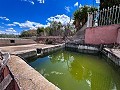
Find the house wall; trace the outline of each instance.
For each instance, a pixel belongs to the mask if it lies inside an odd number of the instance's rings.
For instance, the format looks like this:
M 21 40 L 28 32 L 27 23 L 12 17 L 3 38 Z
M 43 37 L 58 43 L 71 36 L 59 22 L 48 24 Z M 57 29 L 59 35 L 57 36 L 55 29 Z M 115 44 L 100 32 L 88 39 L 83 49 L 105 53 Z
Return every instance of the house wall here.
M 110 44 L 118 42 L 117 43 L 119 42 L 120 44 L 120 29 L 118 34 L 118 28 L 120 27 L 120 23 L 119 25 L 110 25 L 106 26 L 92 27 L 87 28 L 85 32 L 85 43 L 88 44 Z

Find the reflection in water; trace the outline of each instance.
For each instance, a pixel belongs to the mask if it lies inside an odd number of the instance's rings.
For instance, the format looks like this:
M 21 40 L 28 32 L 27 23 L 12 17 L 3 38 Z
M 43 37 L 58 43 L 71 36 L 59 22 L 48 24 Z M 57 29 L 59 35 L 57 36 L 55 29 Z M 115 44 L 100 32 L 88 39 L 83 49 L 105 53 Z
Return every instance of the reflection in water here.
M 46 78 L 53 83 L 59 87 L 63 90 L 120 90 L 120 78 L 118 74 L 113 70 L 111 66 L 108 65 L 105 61 L 100 58 L 96 56 L 93 56 L 81 54 L 64 51 L 60 51 L 43 58 L 39 58 L 35 61 L 30 63 L 29 64 L 37 70 Z

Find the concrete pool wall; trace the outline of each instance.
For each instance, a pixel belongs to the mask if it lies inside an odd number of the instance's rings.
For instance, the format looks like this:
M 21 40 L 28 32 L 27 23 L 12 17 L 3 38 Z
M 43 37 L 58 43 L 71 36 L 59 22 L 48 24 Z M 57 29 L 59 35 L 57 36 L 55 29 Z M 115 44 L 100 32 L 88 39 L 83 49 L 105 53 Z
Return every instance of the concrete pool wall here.
M 64 44 L 59 44 L 61 45 L 56 45 L 48 47 L 38 48 L 30 50 L 19 51 L 11 54 L 14 54 L 12 55 L 10 60 L 8 64 L 9 67 L 14 76 L 16 81 L 18 84 L 20 88 L 20 90 L 34 90 L 32 89 L 37 90 L 60 90 L 60 89 L 46 79 L 38 72 L 30 66 L 25 62 L 26 60 L 25 58 L 33 57 L 37 56 L 41 56 L 45 54 L 50 54 L 48 53 L 56 51 L 64 47 Z M 42 51 L 39 51 L 40 50 Z
M 67 50 L 73 51 L 81 53 L 86 53 L 93 54 L 97 54 L 99 51 L 99 46 L 91 45 L 84 45 L 80 44 L 82 45 L 72 44 L 69 43 L 65 45 Z
M 25 59 L 26 58 L 36 56 L 41 56 L 45 54 L 46 54 L 46 55 L 50 53 L 61 49 L 64 48 L 65 44 L 59 44 L 61 45 L 56 45 L 48 47 L 44 47 L 40 48 L 41 47 L 36 47 L 35 49 L 19 51 L 17 52 L 13 52 L 11 53 L 11 57 L 8 63 L 8 67 L 9 67 L 11 72 L 14 76 L 15 79 L 17 83 L 20 88 L 20 90 L 34 90 L 32 89 L 39 90 L 61 90 L 53 84 L 51 83 L 46 79 L 38 72 L 30 66 L 24 61 Z M 90 54 L 98 53 L 100 51 L 98 46 L 84 45 L 74 45 L 66 44 L 66 46 L 67 48 L 80 53 L 92 53 Z M 110 53 L 108 50 L 107 57 L 109 56 L 108 53 Z M 114 65 L 120 65 L 120 64 L 118 64 L 119 62 Z M 118 60 L 120 60 L 119 57 Z
M 106 60 L 109 64 L 109 61 L 111 65 L 112 63 L 113 67 L 115 67 L 115 68 L 120 74 L 120 50 L 118 49 L 116 49 L 106 48 L 101 45 L 102 46 L 98 45 L 100 46 L 96 45 L 89 45 L 85 44 L 83 45 L 71 44 L 69 43 L 65 45 L 66 50 L 72 51 L 80 53 L 95 54 L 102 55 L 102 56 L 104 55 L 108 58 Z
M 11 58 L 8 63 L 8 68 L 9 66 L 10 70 L 14 76 L 14 78 L 16 81 L 20 89 L 21 90 L 61 90 L 53 84 L 51 83 L 46 79 L 38 72 L 33 68 L 27 64 L 24 60 L 17 56 L 13 55 L 11 55 Z
M 32 45 L 26 45 L 28 46 L 27 48 L 29 49 L 27 49 L 22 47 L 26 47 L 22 45 L 23 46 L 17 46 L 7 47 L 6 48 L 4 47 L 0 48 L 4 51 L 6 51 L 12 48 L 13 47 L 13 51 L 10 52 L 11 56 L 11 57 L 8 62 L 8 66 L 10 70 L 11 73 L 13 74 L 14 78 L 20 89 L 21 90 L 60 90 L 60 89 L 46 79 L 38 72 L 33 68 L 26 63 L 25 60 L 26 60 L 25 58 L 37 56 L 42 56 L 44 54 L 48 54 L 48 53 L 56 51 L 64 47 L 64 44 L 59 44 L 61 45 L 44 45 L 44 47 L 39 45 L 33 46 L 35 47 L 30 49 L 28 47 L 32 47 L 30 46 Z M 39 50 L 40 48 L 41 52 L 42 53 L 38 53 L 37 48 Z M 17 50 L 16 50 L 16 47 L 18 47 Z M 17 51 L 18 50 L 21 49 L 20 51 Z M 15 49 L 16 51 L 14 51 Z

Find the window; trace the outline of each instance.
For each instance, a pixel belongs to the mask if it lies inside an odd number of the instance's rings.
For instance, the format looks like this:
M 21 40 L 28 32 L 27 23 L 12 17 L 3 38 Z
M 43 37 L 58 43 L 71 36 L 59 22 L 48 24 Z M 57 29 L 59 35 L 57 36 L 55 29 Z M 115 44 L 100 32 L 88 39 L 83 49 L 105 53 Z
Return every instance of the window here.
M 10 43 L 15 43 L 15 40 L 10 40 Z

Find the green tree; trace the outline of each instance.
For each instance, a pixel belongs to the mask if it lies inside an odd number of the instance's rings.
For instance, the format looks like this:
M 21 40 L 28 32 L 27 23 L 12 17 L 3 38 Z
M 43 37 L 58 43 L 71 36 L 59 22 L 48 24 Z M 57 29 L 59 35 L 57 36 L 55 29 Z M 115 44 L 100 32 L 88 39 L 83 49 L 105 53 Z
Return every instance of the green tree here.
M 97 9 L 93 7 L 89 6 L 84 6 L 80 8 L 74 12 L 74 20 L 73 25 L 74 23 L 76 30 L 77 28 L 77 31 L 87 22 L 88 12 L 92 12 L 97 11 Z
M 62 28 L 63 26 L 61 22 L 52 21 L 50 24 L 50 29 L 51 27 L 50 31 L 50 35 L 54 36 L 58 36 L 62 35 L 62 31 L 63 33 Z
M 21 35 L 19 36 L 22 37 L 30 37 L 38 35 L 37 34 L 36 30 L 28 30 L 26 31 L 22 31 Z
M 42 35 L 44 31 L 44 27 L 39 28 L 41 27 L 39 27 L 37 30 L 37 35 L 40 36 Z
M 50 32 L 51 28 L 49 26 L 44 29 L 45 35 L 46 36 L 50 36 Z
M 120 4 L 120 0 L 100 0 L 100 10 L 104 9 L 102 8 L 108 9 L 106 8 L 111 7 L 115 5 L 119 5 Z
M 27 31 L 22 31 L 21 35 L 19 36 L 22 37 L 30 37 L 29 32 Z

